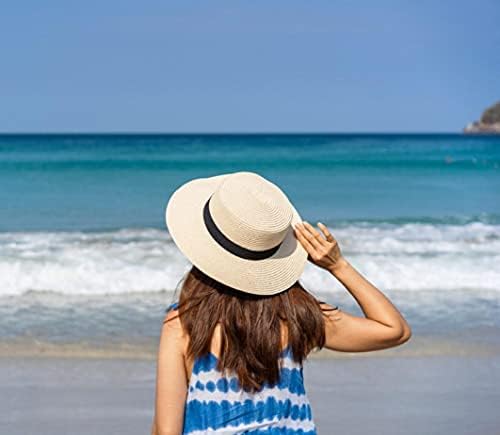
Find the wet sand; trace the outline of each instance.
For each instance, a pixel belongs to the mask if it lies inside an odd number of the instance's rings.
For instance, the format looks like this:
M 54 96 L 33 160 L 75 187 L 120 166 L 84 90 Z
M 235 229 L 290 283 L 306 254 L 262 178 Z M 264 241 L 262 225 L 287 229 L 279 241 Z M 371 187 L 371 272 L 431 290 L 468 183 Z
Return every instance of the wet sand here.
M 467 434 L 500 435 L 500 414 L 497 407 L 500 402 L 500 359 L 498 355 L 462 356 L 408 356 L 365 354 L 335 358 L 317 358 L 309 360 L 305 366 L 306 387 L 313 407 L 313 414 L 320 434 L 378 435 L 421 434 L 458 435 Z M 1 357 L 0 362 L 1 406 L 0 433 L 9 435 L 110 434 L 130 435 L 149 434 L 153 410 L 154 394 L 155 362 L 151 359 L 110 358 L 106 359 L 17 357 L 13 358 Z

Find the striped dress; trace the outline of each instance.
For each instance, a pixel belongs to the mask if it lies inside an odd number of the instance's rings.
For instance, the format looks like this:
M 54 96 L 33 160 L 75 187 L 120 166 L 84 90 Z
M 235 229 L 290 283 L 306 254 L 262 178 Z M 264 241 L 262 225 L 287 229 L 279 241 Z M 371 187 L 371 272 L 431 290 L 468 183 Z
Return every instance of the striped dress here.
M 291 348 L 287 347 L 281 354 L 282 365 L 279 382 L 274 385 L 265 384 L 259 392 L 253 393 L 243 390 L 240 386 L 236 376 L 225 376 L 216 368 L 218 359 L 214 354 L 209 353 L 195 360 L 188 388 L 185 410 L 183 434 L 196 435 L 206 434 L 299 435 L 315 435 L 317 432 L 313 421 L 311 407 L 305 391 L 302 365 L 293 361 Z M 172 304 L 173 308 L 178 304 Z

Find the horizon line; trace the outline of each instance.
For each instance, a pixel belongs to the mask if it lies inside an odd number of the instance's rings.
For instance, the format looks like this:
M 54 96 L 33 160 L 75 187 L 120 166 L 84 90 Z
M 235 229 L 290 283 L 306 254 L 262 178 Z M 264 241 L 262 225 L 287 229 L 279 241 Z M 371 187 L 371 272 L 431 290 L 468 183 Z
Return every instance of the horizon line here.
M 134 136 L 132 135 L 155 136 L 226 136 L 242 136 L 287 135 L 336 135 L 340 136 L 344 135 L 364 135 L 368 136 L 385 135 L 446 135 L 469 136 L 479 135 L 481 136 L 496 135 L 493 133 L 465 133 L 461 131 L 420 131 L 416 132 L 412 131 L 363 132 L 349 131 L 276 131 L 248 132 L 244 131 L 222 132 L 211 131 L 207 132 L 184 132 L 140 131 L 58 131 L 38 132 L 34 131 L 20 132 L 8 132 L 0 132 L 0 136 L 61 136 L 65 135 L 80 136 L 113 135 Z

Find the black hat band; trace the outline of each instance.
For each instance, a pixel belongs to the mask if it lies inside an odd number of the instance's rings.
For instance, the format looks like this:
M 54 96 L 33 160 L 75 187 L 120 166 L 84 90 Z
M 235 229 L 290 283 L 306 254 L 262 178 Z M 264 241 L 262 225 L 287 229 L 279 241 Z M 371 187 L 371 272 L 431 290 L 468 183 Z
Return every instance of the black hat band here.
M 274 247 L 261 251 L 251 250 L 243 247 L 233 242 L 222 233 L 215 223 L 210 213 L 209 207 L 210 197 L 205 204 L 203 211 L 203 217 L 205 225 L 209 233 L 216 242 L 223 248 L 232 254 L 241 258 L 249 260 L 259 260 L 269 258 L 278 250 L 282 243 L 281 242 Z

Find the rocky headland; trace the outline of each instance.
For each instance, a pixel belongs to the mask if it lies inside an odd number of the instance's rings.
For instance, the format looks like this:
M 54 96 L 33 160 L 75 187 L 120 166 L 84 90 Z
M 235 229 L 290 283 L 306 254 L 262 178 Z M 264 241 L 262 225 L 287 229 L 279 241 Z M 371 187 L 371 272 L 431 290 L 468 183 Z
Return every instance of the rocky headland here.
M 500 101 L 485 110 L 482 115 L 479 121 L 475 121 L 468 125 L 463 129 L 464 133 L 473 133 L 500 134 Z

